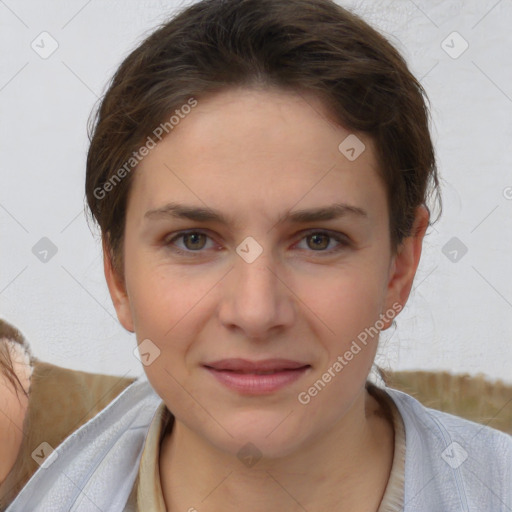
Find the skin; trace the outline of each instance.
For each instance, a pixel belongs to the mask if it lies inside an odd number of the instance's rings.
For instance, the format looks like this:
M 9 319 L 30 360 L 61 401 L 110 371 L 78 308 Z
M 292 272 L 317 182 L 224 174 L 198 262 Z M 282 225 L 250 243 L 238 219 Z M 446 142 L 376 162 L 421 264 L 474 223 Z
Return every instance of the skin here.
M 167 510 L 233 511 L 262 512 L 270 510 L 293 511 L 377 511 L 389 477 L 393 456 L 394 434 L 392 425 L 382 416 L 381 406 L 363 388 L 377 350 L 377 335 L 306 406 L 298 402 L 297 394 L 308 389 L 350 346 L 355 337 L 395 304 L 406 305 L 420 257 L 423 237 L 428 223 L 428 210 L 418 207 L 413 236 L 405 239 L 395 255 L 391 250 L 385 186 L 378 176 L 375 149 L 369 136 L 356 134 L 367 147 L 355 161 L 349 161 L 337 147 L 352 132 L 328 120 L 327 114 L 317 97 L 274 90 L 236 89 L 205 97 L 138 166 L 128 201 L 124 243 L 124 281 L 113 268 L 104 245 L 105 276 L 120 323 L 141 341 L 149 338 L 161 353 L 145 370 L 149 381 L 175 417 L 175 423 L 162 442 L 159 467 Z M 244 396 L 221 385 L 201 365 L 230 356 L 256 360 L 278 357 L 297 360 L 312 365 L 305 376 L 271 395 Z M 171 201 L 220 210 L 231 222 L 227 225 L 161 216 L 146 219 L 144 214 Z M 293 225 L 281 220 L 288 212 L 324 206 L 340 201 L 364 209 L 368 216 L 346 215 L 337 219 Z M 235 252 L 238 245 L 250 235 L 264 250 L 254 262 L 248 263 Z M 248 441 L 255 445 L 263 457 L 252 467 L 245 466 L 236 455 Z M 350 243 L 343 245 L 329 237 L 313 240 L 312 233 L 325 230 L 345 235 Z M 181 230 L 200 229 L 208 236 L 188 241 L 182 237 L 171 241 Z M 175 250 L 189 251 L 180 256 Z
M 23 394 L 20 389 L 16 392 L 11 383 L 4 374 L 0 371 L 0 438 L 1 446 L 0 469 L 0 484 L 4 481 L 13 467 L 19 452 L 23 438 L 23 424 L 28 408 L 28 397 Z M 21 353 L 12 349 L 11 354 L 13 369 L 25 391 L 28 392 L 30 385 L 30 376 L 31 372 L 30 365 L 27 365 Z M 5 339 L 0 339 L 0 343 L 5 343 Z

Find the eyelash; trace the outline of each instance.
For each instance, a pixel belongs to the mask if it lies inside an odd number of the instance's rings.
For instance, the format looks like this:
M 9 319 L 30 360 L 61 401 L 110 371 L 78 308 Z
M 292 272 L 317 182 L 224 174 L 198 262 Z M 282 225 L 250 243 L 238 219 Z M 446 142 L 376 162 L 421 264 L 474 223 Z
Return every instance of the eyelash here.
M 326 230 L 317 230 L 313 229 L 304 233 L 299 242 L 308 237 L 315 234 L 325 235 L 340 244 L 334 249 L 316 251 L 312 250 L 306 251 L 309 252 L 330 255 L 341 251 L 351 245 L 349 239 L 343 234 Z M 187 256 L 197 257 L 203 254 L 205 250 L 201 249 L 195 251 L 191 250 L 185 250 L 177 248 L 176 246 L 172 247 L 175 241 L 181 239 L 186 235 L 197 234 L 201 234 L 211 239 L 211 237 L 205 231 L 198 229 L 193 230 L 181 231 L 171 238 L 164 241 L 164 245 L 174 252 L 180 255 Z

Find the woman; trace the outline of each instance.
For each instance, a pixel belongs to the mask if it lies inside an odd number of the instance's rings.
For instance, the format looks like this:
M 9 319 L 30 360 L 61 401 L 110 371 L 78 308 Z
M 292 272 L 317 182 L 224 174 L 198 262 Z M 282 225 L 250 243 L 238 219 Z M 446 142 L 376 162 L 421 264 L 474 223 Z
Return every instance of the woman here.
M 439 187 L 423 89 L 390 43 L 360 19 L 329 0 L 205 0 L 190 6 L 156 31 L 126 58 L 116 73 L 97 114 L 87 161 L 86 192 L 89 209 L 102 230 L 106 281 L 120 322 L 138 338 L 140 356 L 149 382 L 136 381 L 95 418 L 72 435 L 48 459 L 7 510 L 288 511 L 412 511 L 507 510 L 511 509 L 512 442 L 510 436 L 453 416 L 425 408 L 408 395 L 368 381 L 381 331 L 387 329 L 407 302 L 431 215 L 425 203 Z

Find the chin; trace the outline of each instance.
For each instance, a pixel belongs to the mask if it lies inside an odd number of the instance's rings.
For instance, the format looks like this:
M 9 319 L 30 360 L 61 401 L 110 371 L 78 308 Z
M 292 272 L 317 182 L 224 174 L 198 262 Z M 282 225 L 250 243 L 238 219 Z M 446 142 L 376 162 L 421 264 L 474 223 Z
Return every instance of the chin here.
M 217 448 L 239 458 L 242 462 L 245 457 L 256 459 L 262 458 L 269 459 L 276 459 L 285 457 L 298 449 L 302 438 L 308 437 L 301 426 L 296 424 L 297 419 L 286 418 L 287 414 L 279 413 L 265 414 L 260 411 L 240 414 L 231 420 L 218 418 L 219 422 L 227 429 L 221 432 L 217 429 L 215 439 L 210 438 L 209 442 L 217 446 Z

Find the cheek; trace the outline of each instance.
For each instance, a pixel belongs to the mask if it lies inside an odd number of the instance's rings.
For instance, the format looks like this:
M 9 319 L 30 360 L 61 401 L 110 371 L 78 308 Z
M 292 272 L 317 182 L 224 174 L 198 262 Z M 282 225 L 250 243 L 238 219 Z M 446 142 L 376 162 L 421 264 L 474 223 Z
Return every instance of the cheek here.
M 208 275 L 201 280 L 191 280 L 186 271 L 174 267 L 167 262 L 161 253 L 156 253 L 153 249 L 145 250 L 137 248 L 137 244 L 127 241 L 127 256 L 125 262 L 127 289 L 129 295 L 138 337 L 143 336 L 147 337 L 151 334 L 157 339 L 164 341 L 170 330 L 193 309 L 208 290 Z
M 179 381 L 187 376 L 189 364 L 193 364 L 191 351 L 195 347 L 194 342 L 200 335 L 206 320 L 214 314 L 212 301 L 208 299 L 208 294 L 218 280 L 218 276 L 214 276 L 205 273 L 195 277 L 183 271 L 177 271 L 168 265 L 133 261 L 130 277 L 127 283 L 138 344 L 148 339 L 157 346 L 160 356 L 150 365 L 144 367 L 150 381 L 152 377 L 160 382 L 172 380 L 171 374 Z M 156 389 L 159 387 L 157 383 L 151 382 Z
M 322 322 L 315 322 L 323 330 L 318 332 L 318 340 L 324 347 L 324 357 L 314 373 L 301 390 L 301 395 L 296 397 L 299 410 L 307 412 L 306 423 L 317 414 L 323 415 L 326 422 L 336 421 L 344 415 L 365 384 L 373 363 L 378 344 L 378 329 L 376 325 L 383 304 L 382 287 L 377 275 L 369 272 L 351 272 L 341 276 L 334 284 L 326 281 L 327 293 L 317 295 L 312 311 L 321 311 Z M 311 428 L 315 422 L 311 419 Z
M 359 293 L 345 294 L 341 297 L 336 307 L 331 306 L 326 320 L 334 334 L 330 333 L 328 338 L 324 338 L 324 346 L 327 358 L 319 369 L 319 374 L 324 376 L 322 380 L 329 383 L 330 388 L 348 389 L 363 382 L 371 368 L 378 345 L 379 330 L 374 326 L 380 312 L 379 303 L 372 294 L 363 294 L 359 289 Z
M 385 277 L 382 269 L 377 265 L 367 265 L 363 263 L 354 266 L 332 270 L 321 281 L 317 280 L 315 284 L 309 281 L 305 282 L 303 295 L 311 298 L 305 302 L 321 319 L 327 333 L 336 340 L 337 345 L 342 346 L 348 341 L 359 334 L 363 330 L 376 322 L 382 309 L 385 297 Z
M 138 344 L 150 342 L 149 346 L 157 355 L 151 363 L 144 365 L 144 371 L 153 389 L 169 404 L 175 405 L 187 400 L 187 395 L 182 392 L 185 382 L 188 391 L 193 392 L 187 379 L 190 370 L 187 366 L 189 351 L 201 327 L 200 320 L 197 316 L 198 304 L 206 292 L 199 287 L 195 287 L 193 283 L 175 275 L 171 277 L 169 271 L 165 272 L 163 268 L 156 267 L 132 276 L 130 293 L 137 340 Z
M 180 330 L 186 325 L 190 328 L 190 318 L 193 313 L 194 308 L 204 295 L 204 291 L 199 287 L 194 287 L 193 283 L 186 283 L 177 277 L 171 279 L 155 268 L 150 273 L 142 274 L 132 280 L 130 291 L 131 295 L 130 299 L 135 320 L 137 338 L 150 338 L 163 349 L 173 339 L 173 344 L 179 346 L 176 341 L 179 337 Z

